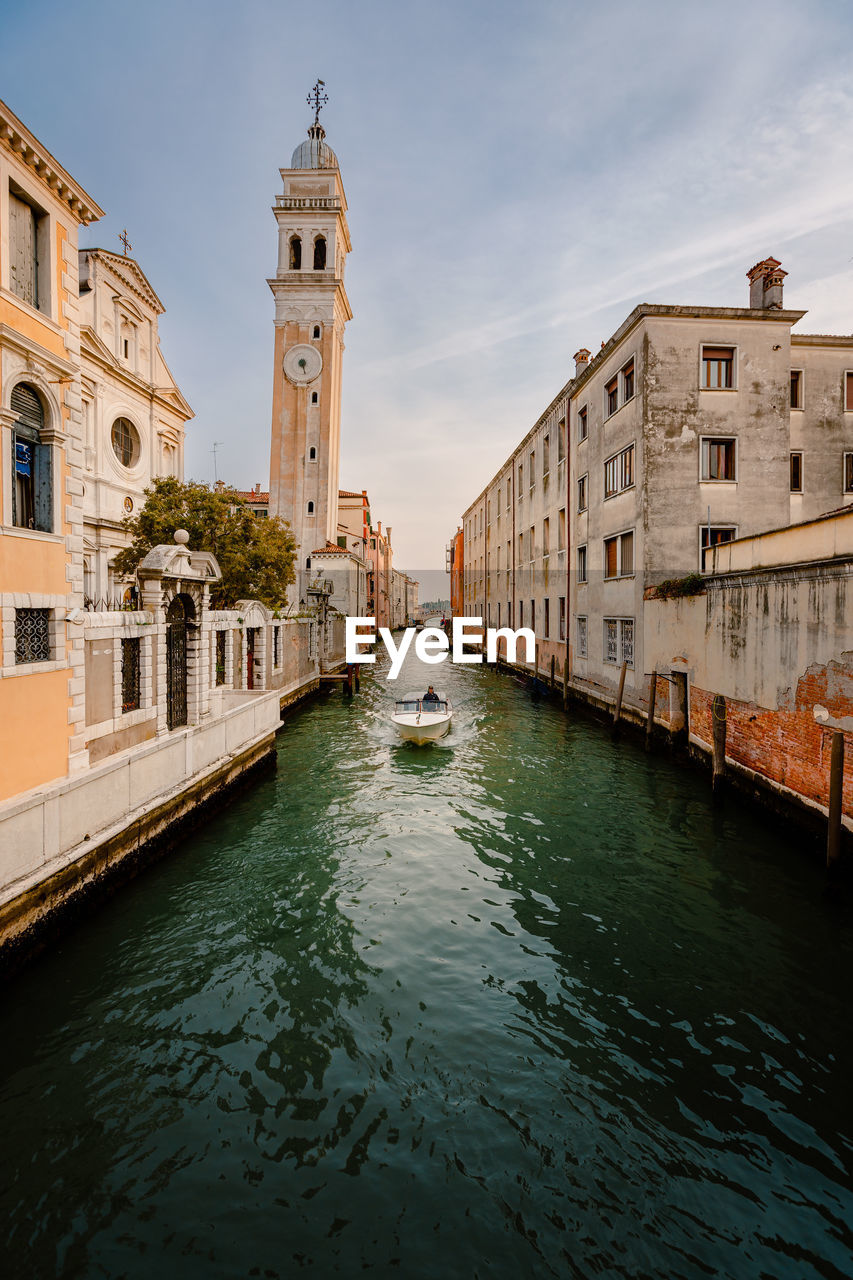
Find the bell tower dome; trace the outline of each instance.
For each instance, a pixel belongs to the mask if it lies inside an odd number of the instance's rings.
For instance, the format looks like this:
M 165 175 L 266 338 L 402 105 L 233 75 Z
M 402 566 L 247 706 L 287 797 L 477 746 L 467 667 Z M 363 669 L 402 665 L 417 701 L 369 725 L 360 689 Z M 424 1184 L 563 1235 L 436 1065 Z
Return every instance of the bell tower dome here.
M 312 552 L 336 539 L 339 465 L 341 381 L 345 325 L 352 317 L 344 284 L 345 262 L 351 246 L 346 217 L 347 206 L 337 157 L 327 142 L 318 114 L 326 99 L 322 81 L 317 82 L 308 100 L 316 112 L 306 140 L 295 148 L 289 168 L 280 169 L 284 192 L 276 197 L 273 211 L 278 227 L 278 260 L 275 278 L 267 280 L 275 300 L 273 394 L 271 439 L 270 512 L 289 521 L 297 542 L 297 589 L 300 593 Z

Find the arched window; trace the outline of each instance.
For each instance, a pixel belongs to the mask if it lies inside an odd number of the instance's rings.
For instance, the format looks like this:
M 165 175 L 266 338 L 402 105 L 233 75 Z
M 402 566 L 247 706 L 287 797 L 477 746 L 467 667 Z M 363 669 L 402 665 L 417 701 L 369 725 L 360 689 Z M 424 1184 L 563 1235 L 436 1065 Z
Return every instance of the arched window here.
M 321 331 L 319 325 L 315 325 L 313 329 L 313 338 L 318 340 L 321 336 Z
M 50 446 L 42 442 L 41 434 L 45 424 L 45 414 L 42 402 L 34 387 L 21 382 L 12 389 L 10 407 L 16 418 L 12 432 L 12 459 L 13 473 L 12 496 L 12 521 L 15 526 L 50 532 L 53 528 L 53 496 Z
M 307 508 L 308 514 L 314 514 L 314 501 L 308 501 Z
M 297 236 L 293 236 L 290 241 L 290 250 L 289 261 L 291 270 L 301 270 L 302 245 L 301 238 Z
M 310 570 L 311 565 L 311 561 L 310 556 L 306 558 L 305 566 L 306 570 Z
M 314 242 L 314 270 L 324 270 L 326 266 L 326 239 L 319 235 Z
M 309 451 L 309 460 L 316 460 L 316 447 L 312 446 Z

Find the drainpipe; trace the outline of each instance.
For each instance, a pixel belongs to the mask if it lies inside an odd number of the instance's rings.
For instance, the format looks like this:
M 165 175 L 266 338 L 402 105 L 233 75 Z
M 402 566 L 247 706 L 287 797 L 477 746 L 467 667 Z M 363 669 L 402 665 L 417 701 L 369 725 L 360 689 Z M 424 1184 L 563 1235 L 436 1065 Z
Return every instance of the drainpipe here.
M 516 620 L 517 616 L 516 603 L 516 501 L 515 476 L 516 470 L 515 454 L 511 460 L 512 521 L 512 538 L 511 542 L 512 562 L 512 619 L 510 625 L 513 630 L 517 625 Z
M 571 514 L 572 510 L 571 499 L 572 492 L 571 453 L 571 393 L 568 394 L 566 406 L 566 484 L 567 488 L 566 517 L 566 577 L 565 658 L 568 674 L 571 677 L 570 639 L 571 635 L 571 566 L 572 562 L 571 551 L 572 546 L 571 531 Z

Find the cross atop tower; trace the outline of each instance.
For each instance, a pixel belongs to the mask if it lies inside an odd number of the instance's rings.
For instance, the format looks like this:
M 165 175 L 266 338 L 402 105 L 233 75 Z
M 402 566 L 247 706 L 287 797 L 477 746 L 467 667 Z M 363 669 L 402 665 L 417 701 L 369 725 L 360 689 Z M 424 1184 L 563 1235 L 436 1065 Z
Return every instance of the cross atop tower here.
M 306 100 L 309 105 L 314 107 L 315 113 L 314 125 L 319 124 L 319 113 L 323 106 L 328 103 L 328 96 L 325 92 L 325 83 L 322 79 L 318 79 L 309 94 Z
M 126 229 L 123 229 L 122 233 L 118 237 L 119 241 L 124 245 L 124 256 L 127 256 L 129 251 L 132 250 L 132 245 L 129 241 Z

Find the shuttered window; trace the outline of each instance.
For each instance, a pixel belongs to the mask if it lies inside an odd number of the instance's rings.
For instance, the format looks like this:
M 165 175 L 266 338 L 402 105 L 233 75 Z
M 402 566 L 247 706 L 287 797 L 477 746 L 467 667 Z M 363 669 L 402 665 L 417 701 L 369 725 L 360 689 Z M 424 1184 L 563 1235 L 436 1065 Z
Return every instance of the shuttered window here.
M 10 407 L 16 418 L 12 431 L 12 522 L 14 526 L 51 532 L 53 528 L 52 475 L 50 446 L 42 442 L 41 433 L 45 425 L 44 410 L 38 395 L 30 384 L 21 383 L 12 388 Z
M 38 308 L 37 220 L 35 211 L 26 201 L 9 192 L 10 246 L 10 290 L 31 306 Z
M 845 376 L 845 411 L 849 412 L 853 412 L 853 372 L 847 372 Z

